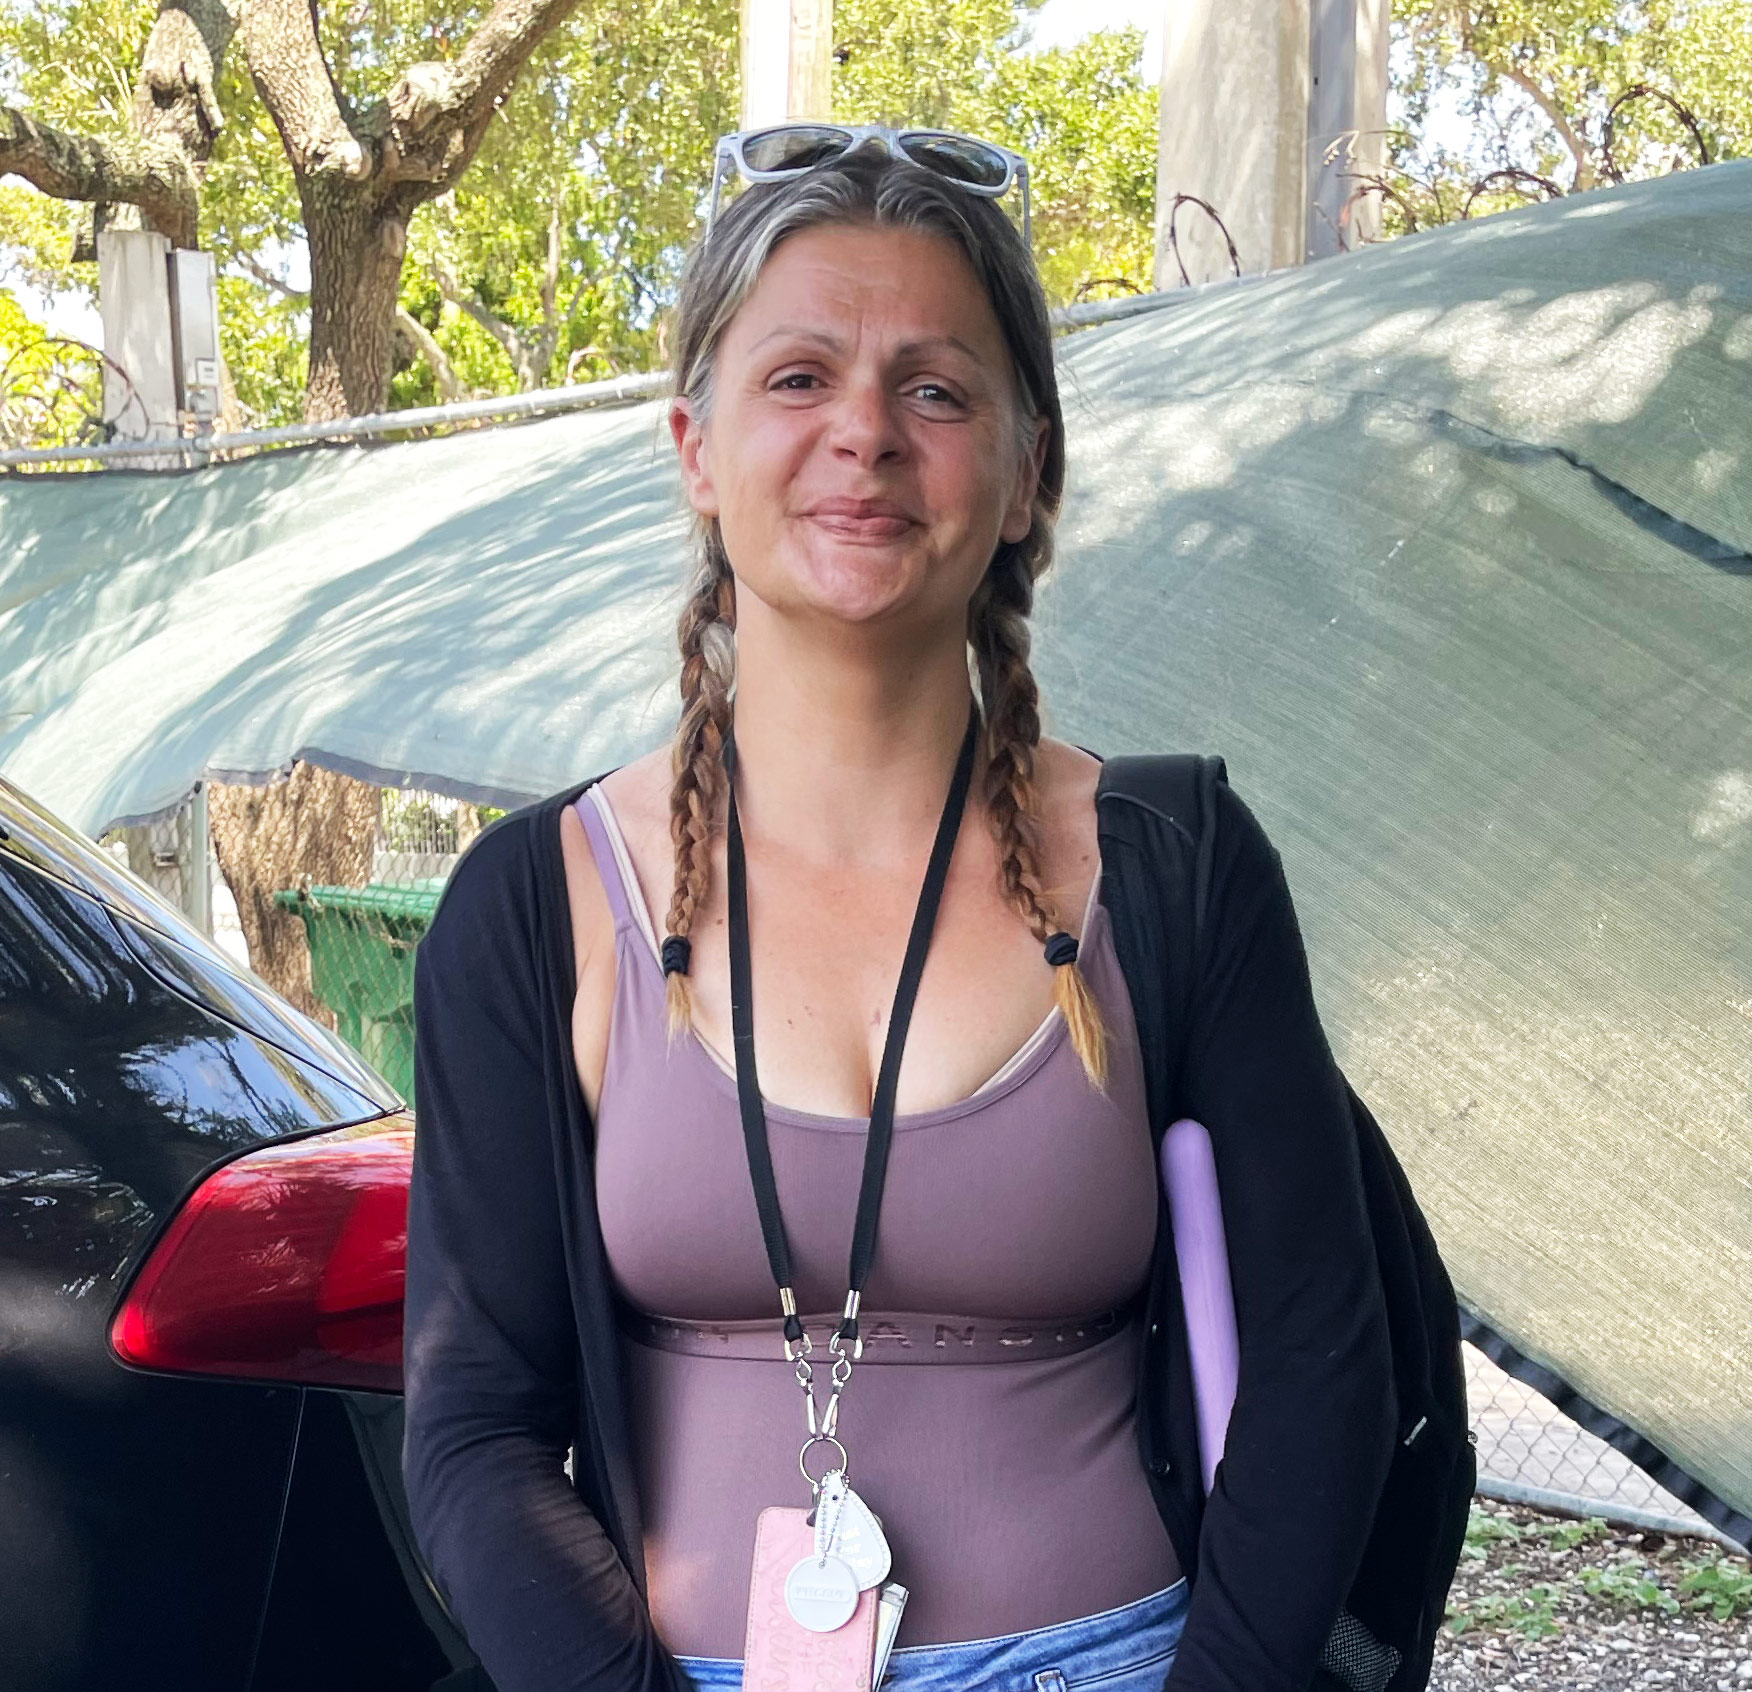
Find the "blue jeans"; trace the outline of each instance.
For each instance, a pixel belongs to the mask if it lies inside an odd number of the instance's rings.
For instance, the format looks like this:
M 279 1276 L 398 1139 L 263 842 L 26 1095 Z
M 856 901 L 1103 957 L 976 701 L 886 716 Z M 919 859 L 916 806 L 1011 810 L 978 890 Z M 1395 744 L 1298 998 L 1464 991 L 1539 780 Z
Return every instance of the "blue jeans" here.
M 1178 1646 L 1188 1601 L 1188 1589 L 1185 1580 L 1119 1608 L 1034 1630 L 993 1638 L 894 1649 L 880 1692 L 1104 1692 L 1159 1692 Z M 681 1656 L 677 1660 L 696 1688 L 741 1692 L 742 1664 L 740 1659 Z

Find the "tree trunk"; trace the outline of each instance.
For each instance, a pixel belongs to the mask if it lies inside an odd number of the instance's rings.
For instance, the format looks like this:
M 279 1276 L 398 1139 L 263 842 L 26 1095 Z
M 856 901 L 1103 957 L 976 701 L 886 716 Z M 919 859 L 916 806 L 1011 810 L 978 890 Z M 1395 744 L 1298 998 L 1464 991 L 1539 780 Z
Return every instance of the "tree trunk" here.
M 285 775 L 261 787 L 209 783 L 209 802 L 213 842 L 220 870 L 232 892 L 254 971 L 298 1008 L 333 1029 L 336 1018 L 312 993 L 309 954 L 302 919 L 273 905 L 273 893 L 303 885 L 363 885 L 369 877 L 380 799 L 377 788 L 300 761 Z
M 307 179 L 301 186 L 311 265 L 311 334 L 305 420 L 322 421 L 383 411 L 387 403 L 401 268 L 407 240 L 407 216 L 395 201 L 388 207 L 376 203 L 369 184 L 357 185 L 329 177 Z

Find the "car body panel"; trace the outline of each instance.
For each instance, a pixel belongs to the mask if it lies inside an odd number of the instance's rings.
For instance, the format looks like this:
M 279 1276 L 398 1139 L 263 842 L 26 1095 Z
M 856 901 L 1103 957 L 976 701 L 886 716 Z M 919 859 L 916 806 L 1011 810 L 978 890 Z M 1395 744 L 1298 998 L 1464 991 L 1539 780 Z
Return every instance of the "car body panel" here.
M 300 1684 L 378 1692 L 429 1687 L 472 1661 L 452 1628 L 447 1649 L 420 1606 L 444 1620 L 411 1549 L 369 1475 L 346 1395 L 125 1367 L 108 1345 L 109 1326 L 129 1280 L 179 1206 L 218 1167 L 267 1144 L 381 1117 L 399 1101 L 358 1059 L 237 967 L 118 865 L 0 783 L 0 1685 L 6 1692 L 251 1691 L 253 1684 L 289 1686 L 326 1651 L 329 1667 Z M 332 1605 L 321 1627 L 307 1609 Z

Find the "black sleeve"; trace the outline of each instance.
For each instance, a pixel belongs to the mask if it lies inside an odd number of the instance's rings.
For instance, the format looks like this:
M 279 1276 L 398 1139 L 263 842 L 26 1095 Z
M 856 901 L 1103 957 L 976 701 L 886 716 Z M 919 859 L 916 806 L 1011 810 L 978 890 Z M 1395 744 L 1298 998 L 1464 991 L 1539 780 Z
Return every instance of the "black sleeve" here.
M 517 816 L 482 837 L 459 865 L 415 960 L 416 1134 L 409 1209 L 404 1340 L 405 1416 L 403 1472 L 414 1535 L 444 1598 L 500 1692 L 671 1692 L 677 1671 L 657 1640 L 645 1605 L 607 1532 L 574 1490 L 563 1467 L 577 1417 L 576 1335 L 563 1241 L 543 1038 L 553 1007 L 544 1003 L 526 829 L 533 821 Z
M 1345 1088 L 1316 1013 L 1302 940 L 1278 855 L 1244 802 L 1220 784 L 1209 903 L 1183 1052 L 1177 1112 L 1204 1122 L 1213 1139 L 1241 1347 L 1236 1402 L 1200 1534 L 1198 1570 L 1180 1649 L 1165 1692 L 1306 1692 L 1360 1560 L 1391 1453 L 1396 1414 L 1386 1317 Z

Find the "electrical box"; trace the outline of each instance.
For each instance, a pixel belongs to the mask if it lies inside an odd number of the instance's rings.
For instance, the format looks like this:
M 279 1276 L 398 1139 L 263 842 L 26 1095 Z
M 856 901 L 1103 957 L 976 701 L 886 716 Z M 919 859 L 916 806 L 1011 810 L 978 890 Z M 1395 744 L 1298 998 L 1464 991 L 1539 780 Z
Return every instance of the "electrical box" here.
M 220 406 L 220 360 L 216 272 L 213 255 L 202 251 L 175 249 L 168 253 L 172 343 L 178 409 L 205 424 L 218 417 Z

